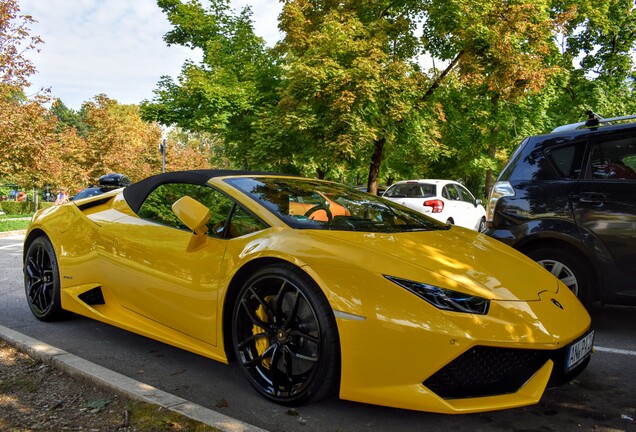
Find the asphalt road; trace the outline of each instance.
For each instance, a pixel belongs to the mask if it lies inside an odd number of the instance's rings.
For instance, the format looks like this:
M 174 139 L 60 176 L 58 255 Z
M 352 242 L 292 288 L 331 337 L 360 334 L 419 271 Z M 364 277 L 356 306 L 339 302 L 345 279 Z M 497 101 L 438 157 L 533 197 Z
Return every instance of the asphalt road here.
M 406 432 L 427 430 L 514 431 L 560 431 L 583 430 L 624 431 L 636 432 L 636 424 L 625 417 L 636 418 L 636 308 L 599 306 L 592 309 L 593 324 L 596 330 L 595 351 L 589 367 L 574 381 L 560 388 L 547 390 L 541 402 L 535 406 L 496 412 L 453 416 L 394 409 L 331 399 L 293 409 L 269 403 L 256 394 L 245 380 L 236 364 L 226 365 L 82 317 L 56 323 L 42 323 L 32 316 L 24 298 L 21 263 L 22 243 L 19 237 L 0 237 L 0 324 L 140 381 L 238 419 L 271 431 L 331 431 L 335 432 L 382 431 Z M 383 351 L 379 345 L 378 356 Z

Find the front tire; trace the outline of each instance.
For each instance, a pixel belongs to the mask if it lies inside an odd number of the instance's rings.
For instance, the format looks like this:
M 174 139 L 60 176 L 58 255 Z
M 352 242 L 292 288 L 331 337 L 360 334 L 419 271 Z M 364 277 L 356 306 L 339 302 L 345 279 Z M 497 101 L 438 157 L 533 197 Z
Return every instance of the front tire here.
M 260 269 L 247 280 L 240 291 L 233 311 L 232 322 L 234 351 L 244 373 L 251 385 L 264 397 L 279 404 L 295 406 L 311 400 L 317 400 L 336 392 L 339 380 L 339 343 L 335 320 L 332 309 L 323 294 L 309 276 L 297 267 L 287 264 L 276 264 Z
M 579 299 L 583 304 L 589 305 L 592 298 L 591 286 L 592 287 L 591 277 L 583 263 L 575 255 L 563 250 L 552 248 L 541 248 L 530 250 L 527 255 L 564 283 Z
M 51 243 L 45 236 L 35 238 L 29 246 L 25 255 L 24 268 L 24 278 L 26 298 L 31 311 L 36 318 L 42 321 L 56 321 L 64 318 L 68 314 L 61 308 L 59 270 L 55 252 Z

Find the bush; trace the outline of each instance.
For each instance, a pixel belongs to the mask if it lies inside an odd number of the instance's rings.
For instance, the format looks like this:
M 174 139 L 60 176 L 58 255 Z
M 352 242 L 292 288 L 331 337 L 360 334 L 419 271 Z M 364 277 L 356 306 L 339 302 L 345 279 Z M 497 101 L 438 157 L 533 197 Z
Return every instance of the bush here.
M 29 201 L 30 202 L 1 201 L 0 203 L 0 207 L 5 214 L 10 215 L 25 215 L 33 213 L 33 203 Z
M 39 210 L 54 206 L 55 204 L 52 202 L 41 201 L 39 202 L 38 203 L 38 210 Z

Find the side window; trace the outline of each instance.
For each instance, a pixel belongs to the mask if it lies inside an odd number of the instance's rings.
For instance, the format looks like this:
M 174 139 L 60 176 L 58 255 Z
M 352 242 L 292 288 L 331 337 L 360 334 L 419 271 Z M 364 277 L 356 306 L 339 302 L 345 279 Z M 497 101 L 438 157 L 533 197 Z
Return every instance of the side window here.
M 263 223 L 252 215 L 241 206 L 237 206 L 230 220 L 227 230 L 226 238 L 234 238 L 262 230 L 267 228 Z
M 221 222 L 224 225 L 234 204 L 233 201 L 221 193 L 207 186 L 176 183 L 167 184 L 161 185 L 151 192 L 141 206 L 138 212 L 138 217 L 164 225 L 175 228 L 187 230 L 187 228 L 176 216 L 172 210 L 172 204 L 182 197 L 188 195 L 206 206 L 210 209 L 211 215 L 208 225 L 208 233 L 215 236 L 215 230 Z
M 584 145 L 573 143 L 568 145 L 551 148 L 545 152 L 551 164 L 559 176 L 566 179 L 576 179 L 580 178 L 583 156 Z
M 628 180 L 636 180 L 636 140 L 631 138 L 604 142 L 595 144 L 592 151 L 591 168 L 591 175 L 593 179 Z
M 475 199 L 471 193 L 464 187 L 459 185 L 455 185 L 455 186 L 458 190 L 460 193 L 460 197 L 461 201 L 466 202 L 471 204 L 475 204 Z
M 451 200 L 459 200 L 459 194 L 453 184 L 449 184 L 444 187 L 444 189 L 443 196 L 448 199 Z

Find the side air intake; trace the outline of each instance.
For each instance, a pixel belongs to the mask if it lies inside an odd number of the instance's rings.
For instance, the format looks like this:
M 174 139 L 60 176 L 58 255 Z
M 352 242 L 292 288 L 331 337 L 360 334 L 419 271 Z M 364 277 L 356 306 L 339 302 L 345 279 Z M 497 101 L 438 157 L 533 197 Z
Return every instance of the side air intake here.
M 101 287 L 96 287 L 79 295 L 79 299 L 88 305 L 101 305 L 106 304 L 102 292 Z

